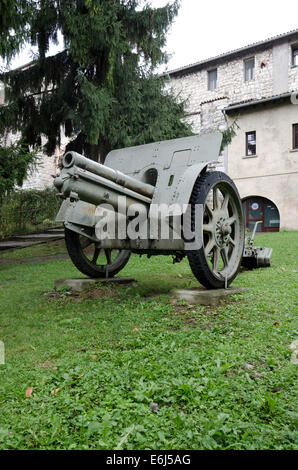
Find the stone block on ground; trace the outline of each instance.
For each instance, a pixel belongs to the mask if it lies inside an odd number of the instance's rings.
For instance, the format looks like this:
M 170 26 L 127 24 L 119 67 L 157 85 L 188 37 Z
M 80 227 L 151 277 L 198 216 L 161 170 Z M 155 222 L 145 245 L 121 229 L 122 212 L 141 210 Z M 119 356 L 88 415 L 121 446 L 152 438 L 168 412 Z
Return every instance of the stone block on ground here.
M 60 287 L 65 286 L 69 288 L 75 292 L 81 292 L 86 289 L 87 289 L 91 286 L 96 284 L 101 285 L 108 285 L 112 284 L 123 285 L 128 285 L 136 283 L 135 279 L 128 277 L 115 277 L 113 278 L 79 278 L 57 279 L 55 282 L 54 287 L 56 288 Z
M 174 290 L 172 291 L 174 298 L 185 301 L 190 304 L 213 305 L 217 305 L 229 296 L 242 293 L 248 289 L 244 287 L 230 287 L 227 289 L 213 289 L 209 290 L 202 287 L 196 287 L 198 288 L 180 289 Z

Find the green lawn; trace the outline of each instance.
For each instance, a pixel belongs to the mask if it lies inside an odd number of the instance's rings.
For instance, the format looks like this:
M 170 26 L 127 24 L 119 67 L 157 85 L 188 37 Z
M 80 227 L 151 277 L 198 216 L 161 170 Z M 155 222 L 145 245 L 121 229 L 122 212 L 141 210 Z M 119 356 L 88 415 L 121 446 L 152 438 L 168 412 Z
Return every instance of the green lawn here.
M 6 363 L 0 367 L 0 448 L 39 449 L 297 449 L 297 390 L 295 386 L 298 368 L 290 362 L 291 352 L 288 345 L 297 338 L 297 284 L 298 232 L 284 232 L 257 236 L 257 243 L 273 247 L 272 268 L 241 272 L 232 285 L 247 286 L 249 290 L 219 307 L 190 307 L 169 302 L 171 288 L 196 286 L 186 260 L 174 266 L 169 257 L 141 258 L 133 256 L 122 274 L 136 277 L 139 287 L 105 288 L 90 291 L 79 297 L 72 296 L 64 289 L 53 293 L 54 279 L 80 276 L 69 260 L 21 264 L 0 265 L 0 339 L 5 343 Z M 23 256 L 35 256 L 27 248 Z M 26 392 L 32 386 L 34 392 L 26 398 Z

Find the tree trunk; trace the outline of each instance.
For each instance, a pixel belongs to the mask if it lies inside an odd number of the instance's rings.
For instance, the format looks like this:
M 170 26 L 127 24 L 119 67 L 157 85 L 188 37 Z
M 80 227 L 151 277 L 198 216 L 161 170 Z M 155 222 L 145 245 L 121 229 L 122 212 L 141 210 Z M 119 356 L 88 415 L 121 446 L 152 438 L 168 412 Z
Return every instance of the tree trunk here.
M 103 164 L 105 161 L 106 157 L 110 150 L 109 150 L 105 144 L 102 141 L 98 143 L 99 159 L 98 161 Z

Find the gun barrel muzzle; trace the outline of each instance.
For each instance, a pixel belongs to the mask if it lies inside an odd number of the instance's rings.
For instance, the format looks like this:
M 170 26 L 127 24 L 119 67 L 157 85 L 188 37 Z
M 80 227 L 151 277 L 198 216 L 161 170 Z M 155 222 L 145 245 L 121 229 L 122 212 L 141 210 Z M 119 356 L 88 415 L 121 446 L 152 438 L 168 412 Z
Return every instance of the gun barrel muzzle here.
M 89 159 L 73 151 L 70 151 L 65 154 L 62 160 L 62 164 L 64 168 L 69 168 L 75 166 L 87 171 L 110 180 L 126 188 L 134 191 L 142 195 L 147 197 L 152 198 L 155 188 L 155 187 L 123 173 Z

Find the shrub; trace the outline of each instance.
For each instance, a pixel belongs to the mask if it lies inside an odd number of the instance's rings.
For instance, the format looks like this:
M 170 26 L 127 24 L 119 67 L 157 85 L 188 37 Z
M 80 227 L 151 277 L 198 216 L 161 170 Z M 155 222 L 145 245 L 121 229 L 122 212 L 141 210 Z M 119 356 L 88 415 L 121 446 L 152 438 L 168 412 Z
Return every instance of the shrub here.
M 47 188 L 43 190 L 36 190 L 32 189 L 28 190 L 18 190 L 11 193 L 3 199 L 1 210 L 0 233 L 0 238 L 8 237 L 14 234 L 26 231 L 33 231 L 37 230 L 43 226 L 52 226 L 59 207 L 60 203 L 56 190 L 51 188 Z

